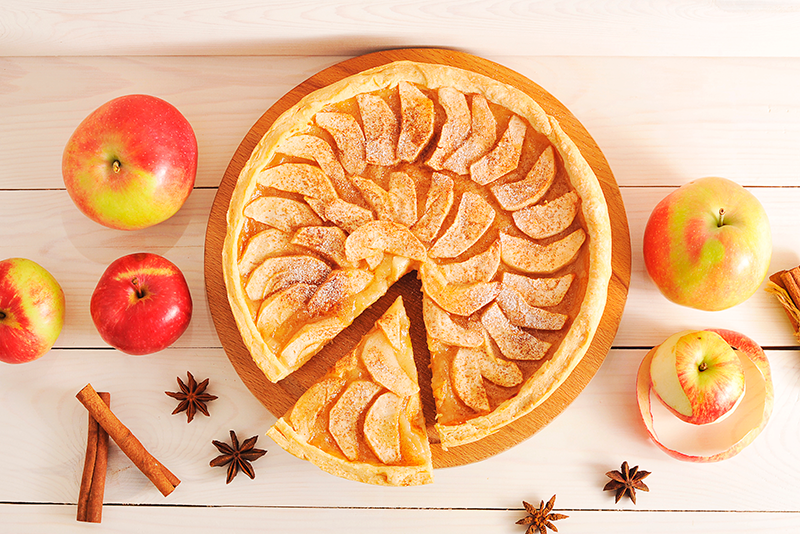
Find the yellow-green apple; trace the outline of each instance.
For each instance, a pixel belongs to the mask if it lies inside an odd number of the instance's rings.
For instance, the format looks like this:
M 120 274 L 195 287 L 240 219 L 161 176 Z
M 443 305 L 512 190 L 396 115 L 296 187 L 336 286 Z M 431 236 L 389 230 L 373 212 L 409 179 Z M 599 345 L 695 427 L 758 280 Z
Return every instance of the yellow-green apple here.
M 684 185 L 666 196 L 652 211 L 644 232 L 643 251 L 646 269 L 661 292 L 670 300 L 679 304 L 708 311 L 722 310 L 739 304 L 755 293 L 767 274 L 772 250 L 770 225 L 764 207 L 750 192 L 734 182 L 723 178 L 710 177 L 697 180 Z
M 166 220 L 179 210 L 193 189 L 196 173 L 198 153 L 197 143 L 192 127 L 182 114 L 171 104 L 155 96 L 136 94 L 116 98 L 100 106 L 80 123 L 66 144 L 62 160 L 62 174 L 67 191 L 78 208 L 91 219 L 110 228 L 130 230 L 145 228 Z
M 185 277 L 177 266 L 162 256 L 151 253 L 136 253 L 121 257 L 110 264 L 101 276 L 91 297 L 90 310 L 93 321 L 100 335 L 105 342 L 123 352 L 135 355 L 150 354 L 164 349 L 176 341 L 188 327 L 192 313 L 192 300 Z
M 745 375 L 741 361 L 732 346 L 716 331 L 703 330 L 679 332 L 671 336 L 655 349 L 650 366 L 650 376 L 653 390 L 664 405 L 680 419 L 693 424 L 705 424 L 721 421 L 733 411 L 744 396 L 745 388 Z
M 0 261 L 0 361 L 11 363 L 23 363 L 37 359 L 49 351 L 54 344 L 63 327 L 65 311 L 65 300 L 62 288 L 50 273 L 34 261 L 22 258 L 13 258 Z

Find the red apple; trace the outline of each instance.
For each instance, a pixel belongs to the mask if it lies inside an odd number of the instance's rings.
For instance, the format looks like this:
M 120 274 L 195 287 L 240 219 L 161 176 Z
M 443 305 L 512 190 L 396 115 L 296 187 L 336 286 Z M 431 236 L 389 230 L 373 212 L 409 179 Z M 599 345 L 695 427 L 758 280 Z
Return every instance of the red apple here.
M 178 267 L 164 257 L 150 253 L 137 253 L 122 257 L 111 263 L 100 278 L 91 298 L 90 307 L 92 319 L 102 339 L 110 345 L 125 353 L 137 355 L 150 354 L 164 349 L 176 341 L 188 327 L 192 313 L 192 300 L 186 280 Z
M 691 424 L 706 424 L 721 421 L 737 407 L 745 393 L 745 376 L 742 364 L 734 349 L 721 335 L 713 331 L 686 331 L 672 335 L 654 350 L 650 366 L 650 375 L 653 389 L 659 399 L 677 417 Z
M 196 173 L 198 154 L 196 138 L 190 124 L 176 108 L 164 100 L 152 96 L 136 94 L 119 97 L 99 107 L 80 123 L 68 141 L 62 158 L 62 172 L 67 191 L 78 208 L 92 220 L 112 228 L 129 230 L 145 228 L 164 221 L 176 213 L 184 203 L 193 189 Z
M 692 425 L 671 417 L 676 412 L 651 403 L 651 397 L 660 398 L 655 392 L 652 379 L 653 359 L 657 351 L 667 342 L 650 350 L 643 359 L 637 374 L 636 393 L 641 417 L 649 435 L 656 445 L 668 454 L 680 460 L 695 462 L 715 462 L 729 458 L 739 453 L 756 438 L 768 423 L 774 404 L 774 389 L 769 362 L 764 352 L 756 342 L 741 333 L 722 329 L 707 330 L 719 335 L 731 348 L 738 358 L 744 371 L 745 388 L 743 398 L 735 403 L 736 407 L 717 419 L 714 424 Z M 719 378 L 711 380 L 719 382 Z
M 63 289 L 49 272 L 31 260 L 19 258 L 12 258 L 0 262 L 0 361 L 11 363 L 23 363 L 37 359 L 50 350 L 61 332 L 64 321 L 65 303 Z
M 755 293 L 767 274 L 772 251 L 770 225 L 765 210 L 758 200 L 741 186 L 727 179 L 710 177 L 688 183 L 668 195 L 653 210 L 645 228 L 643 246 L 645 265 L 650 276 L 662 293 L 670 300 L 679 304 L 708 311 L 722 310 L 741 303 Z

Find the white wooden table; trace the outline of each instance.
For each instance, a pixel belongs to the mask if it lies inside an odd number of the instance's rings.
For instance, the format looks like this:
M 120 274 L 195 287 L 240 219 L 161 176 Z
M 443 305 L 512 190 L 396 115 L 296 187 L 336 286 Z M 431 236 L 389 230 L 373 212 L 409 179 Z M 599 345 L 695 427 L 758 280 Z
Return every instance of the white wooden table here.
M 613 2 L 317 1 L 234 2 L 159 0 L 73 2 L 0 0 L 0 258 L 28 257 L 51 271 L 66 291 L 68 319 L 54 350 L 35 362 L 0 369 L 0 532 L 87 532 L 97 527 L 74 521 L 86 436 L 86 412 L 74 396 L 87 382 L 112 393 L 112 408 L 147 448 L 184 481 L 165 499 L 112 443 L 102 530 L 113 532 L 396 532 L 521 533 L 522 500 L 538 503 L 557 493 L 556 508 L 571 517 L 557 523 L 560 532 L 787 532 L 800 530 L 800 353 L 782 309 L 763 291 L 731 310 L 710 314 L 668 303 L 646 276 L 641 255 L 642 229 L 653 206 L 675 187 L 701 176 L 721 175 L 747 186 L 763 202 L 773 226 L 774 250 L 770 272 L 800 264 L 800 4 L 791 1 Z M 338 479 L 290 456 L 263 435 L 274 419 L 247 390 L 224 354 L 210 316 L 203 281 L 203 243 L 208 214 L 227 163 L 248 129 L 273 102 L 310 75 L 343 59 L 374 50 L 407 46 L 453 47 L 499 62 L 529 77 L 561 100 L 589 130 L 607 157 L 623 195 L 629 221 L 633 255 L 630 294 L 613 349 L 589 386 L 553 423 L 515 448 L 477 464 L 436 471 L 434 485 L 416 488 L 381 488 Z M 711 327 L 739 330 L 765 346 L 774 374 L 776 402 L 773 417 L 762 435 L 738 456 L 717 464 L 688 464 L 669 458 L 650 442 L 640 421 L 634 395 L 634 376 L 645 351 L 678 330 Z M 166 223 L 138 232 L 114 231 L 91 222 L 75 208 L 64 189 L 60 168 L 62 149 L 75 126 L 101 103 L 127 93 L 148 93 L 167 99 L 184 113 L 195 129 L 201 151 L 196 188 L 181 211 Z M 89 299 L 100 273 L 117 257 L 136 251 L 154 251 L 174 261 L 186 274 L 196 306 L 192 324 L 174 347 L 147 357 L 129 357 L 105 346 L 90 320 Z M 269 453 L 255 463 L 256 480 L 240 476 L 226 486 L 223 470 L 207 466 L 217 453 L 210 440 L 226 440 L 231 428 L 243 438 L 256 435 Z M 170 416 L 176 402 L 166 396 L 188 372 L 211 379 L 211 417 Z M 625 461 L 652 472 L 636 506 L 602 490 L 607 472 Z

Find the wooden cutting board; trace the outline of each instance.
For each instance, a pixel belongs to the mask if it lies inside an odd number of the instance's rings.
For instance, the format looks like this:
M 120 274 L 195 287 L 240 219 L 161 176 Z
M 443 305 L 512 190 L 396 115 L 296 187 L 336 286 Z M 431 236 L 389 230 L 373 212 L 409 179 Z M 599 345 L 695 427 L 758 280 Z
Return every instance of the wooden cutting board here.
M 430 384 L 429 356 L 422 319 L 420 283 L 414 271 L 393 285 L 387 294 L 361 315 L 353 324 L 298 371 L 276 384 L 270 383 L 253 362 L 241 339 L 228 303 L 222 272 L 221 253 L 226 231 L 226 212 L 239 174 L 257 144 L 276 118 L 310 92 L 361 71 L 398 60 L 407 60 L 451 65 L 486 75 L 519 88 L 534 98 L 547 113 L 557 118 L 564 130 L 576 143 L 599 179 L 609 207 L 612 225 L 612 274 L 607 304 L 598 330 L 586 355 L 569 377 L 545 402 L 532 412 L 483 440 L 444 451 L 437 443 L 431 443 L 434 467 L 438 468 L 468 464 L 493 456 L 523 441 L 544 427 L 570 404 L 588 383 L 601 365 L 615 336 L 626 300 L 630 278 L 631 249 L 627 220 L 620 192 L 606 160 L 596 143 L 569 110 L 541 87 L 514 71 L 485 59 L 461 52 L 439 49 L 399 49 L 373 53 L 343 61 L 316 74 L 290 91 L 267 110 L 249 131 L 233 156 L 221 182 L 210 214 L 205 243 L 205 282 L 211 312 L 219 337 L 232 364 L 245 384 L 274 416 L 282 416 L 306 389 L 320 378 L 340 357 L 349 352 L 398 295 L 402 295 L 412 326 L 412 341 L 416 358 L 426 421 L 434 421 L 435 409 Z

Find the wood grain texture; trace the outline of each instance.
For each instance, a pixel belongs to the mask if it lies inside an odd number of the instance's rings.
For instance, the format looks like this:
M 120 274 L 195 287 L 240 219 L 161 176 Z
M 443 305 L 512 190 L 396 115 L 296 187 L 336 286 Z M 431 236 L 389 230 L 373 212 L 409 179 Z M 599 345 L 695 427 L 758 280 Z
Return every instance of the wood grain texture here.
M 478 461 L 499 453 L 523 441 L 547 424 L 576 397 L 598 369 L 614 338 L 626 299 L 630 273 L 630 241 L 622 198 L 607 162 L 587 131 L 563 105 L 539 86 L 514 71 L 484 59 L 458 52 L 435 49 L 408 49 L 379 52 L 347 60 L 318 73 L 289 92 L 267 111 L 248 133 L 234 155 L 222 181 L 209 218 L 205 255 L 207 295 L 219 336 L 231 361 L 250 390 L 274 415 L 283 415 L 307 388 L 316 382 L 334 363 L 351 349 L 398 295 L 402 295 L 413 326 L 411 332 L 420 380 L 424 412 L 427 421 L 435 421 L 435 407 L 430 385 L 429 357 L 421 312 L 420 285 L 413 272 L 394 284 L 388 293 L 360 316 L 354 323 L 299 370 L 277 384 L 270 383 L 256 366 L 242 342 L 231 313 L 222 277 L 221 252 L 227 226 L 226 215 L 232 192 L 241 170 L 258 142 L 277 117 L 307 94 L 340 79 L 372 67 L 402 59 L 453 65 L 489 76 L 524 90 L 551 115 L 557 118 L 566 132 L 577 144 L 597 175 L 605 194 L 612 220 L 613 245 L 612 260 L 613 273 L 605 313 L 591 346 L 583 360 L 556 392 L 534 411 L 482 440 L 444 451 L 438 443 L 431 443 L 435 467 L 449 467 Z
M 31 191 L 0 191 L 0 258 L 25 257 L 37 262 L 50 271 L 64 290 L 66 307 L 65 325 L 55 347 L 109 347 L 101 339 L 91 319 L 89 305 L 92 293 L 101 275 L 110 263 L 121 256 L 137 252 L 151 252 L 162 255 L 177 265 L 185 275 L 193 300 L 193 314 L 189 327 L 174 345 L 180 347 L 219 347 L 220 343 L 214 330 L 205 297 L 202 264 L 202 244 L 207 218 L 215 191 L 195 189 L 177 215 L 160 224 L 140 231 L 131 232 L 109 229 L 90 220 L 77 209 L 65 190 Z
M 357 0 L 222 2 L 203 0 L 188 2 L 145 0 L 108 3 L 98 0 L 83 1 L 79 11 L 60 3 L 5 0 L 1 26 L 1 55 L 346 55 L 350 56 L 390 47 L 435 46 L 506 55 L 641 56 L 722 56 L 779 57 L 800 55 L 800 45 L 795 38 L 800 21 L 800 7 L 788 0 L 740 1 L 736 0 L 660 2 L 656 0 L 633 2 L 563 0 L 558 2 L 461 1 L 455 0 L 380 2 Z
M 502 534 L 517 534 L 523 531 L 516 521 L 526 516 L 519 502 L 503 509 L 465 510 L 321 509 L 308 508 L 294 509 L 248 508 L 244 507 L 224 508 L 189 508 L 125 506 L 108 507 L 104 526 L 113 525 L 116 533 L 139 533 L 143 531 L 188 532 L 216 529 L 225 530 L 234 525 L 237 533 L 262 533 L 268 524 L 271 532 L 314 533 L 330 531 L 336 524 L 355 534 L 380 532 L 405 534 L 410 531 L 455 532 L 462 534 L 483 534 L 487 532 Z M 633 514 L 565 509 L 557 504 L 556 512 L 570 516 L 555 523 L 560 532 L 613 532 L 619 534 L 638 534 L 642 532 L 641 524 L 646 524 L 648 534 L 671 534 L 678 532 L 689 534 L 703 534 L 741 532 L 776 533 L 796 532 L 800 527 L 800 517 L 792 512 L 743 514 L 734 512 L 705 513 L 673 511 L 667 512 L 645 511 Z M 58 532 L 67 534 L 87 532 L 86 528 L 66 520 L 73 507 L 53 505 L 0 505 L 0 523 L 13 532 L 28 532 L 43 525 L 58 525 Z
M 102 272 L 111 261 L 125 254 L 141 251 L 156 252 L 175 262 L 184 271 L 193 297 L 194 313 L 188 330 L 175 344 L 180 347 L 221 347 L 208 306 L 204 277 L 204 241 L 209 215 L 217 190 L 197 188 L 176 216 L 161 224 L 138 232 L 123 232 L 102 227 L 82 215 L 73 204 L 64 190 L 28 190 L 0 191 L 0 258 L 26 257 L 40 263 L 51 271 L 65 290 L 67 310 L 65 327 L 55 346 L 62 348 L 106 348 L 91 321 L 88 307 L 91 294 Z M 722 312 L 705 312 L 675 305 L 664 298 L 646 274 L 641 254 L 643 230 L 652 208 L 674 187 L 620 187 L 629 224 L 632 250 L 631 281 L 626 307 L 614 343 L 615 347 L 652 347 L 679 330 L 696 327 L 721 327 L 741 331 L 768 347 L 791 347 L 796 345 L 790 325 L 777 301 L 761 289 L 743 304 Z M 800 199 L 800 187 L 750 187 L 750 191 L 762 202 L 770 219 L 773 236 L 773 252 L 770 273 L 800 264 L 800 238 L 796 230 L 796 214 Z
M 633 391 L 636 371 L 646 350 L 612 349 L 601 368 L 579 397 L 543 430 L 504 453 L 470 465 L 435 470 L 435 484 L 413 488 L 375 487 L 336 478 L 286 453 L 263 434 L 275 419 L 243 385 L 221 349 L 171 349 L 159 355 L 134 358 L 115 351 L 60 349 L 31 364 L 4 367 L 0 379 L 0 448 L 15 459 L 3 464 L 0 503 L 70 503 L 69 523 L 74 522 L 74 505 L 77 498 L 86 438 L 86 411 L 73 396 L 88 382 L 110 391 L 116 401 L 115 412 L 149 450 L 184 481 L 166 500 L 112 443 L 105 503 L 264 508 L 258 516 L 267 522 L 277 509 L 314 508 L 418 508 L 451 510 L 453 521 L 465 510 L 519 508 L 521 500 L 536 501 L 557 493 L 560 507 L 576 510 L 623 510 L 630 513 L 609 515 L 628 518 L 646 510 L 690 510 L 738 511 L 799 512 L 796 485 L 800 470 L 796 463 L 796 444 L 800 437 L 800 351 L 766 351 L 774 374 L 777 408 L 763 433 L 739 455 L 722 463 L 700 466 L 671 459 L 650 441 L 639 418 Z M 256 479 L 238 478 L 226 486 L 224 469 L 207 466 L 218 451 L 210 444 L 213 439 L 227 440 L 230 428 L 243 437 L 259 435 L 258 446 L 270 451 L 255 463 Z M 220 398 L 209 403 L 210 417 L 199 416 L 189 425 L 184 414 L 169 415 L 177 403 L 162 392 L 175 391 L 177 375 L 185 379 L 187 369 L 198 379 L 211 377 L 210 392 Z M 608 469 L 617 469 L 623 460 L 653 472 L 647 481 L 652 491 L 640 495 L 637 506 L 625 500 L 615 505 L 612 493 L 602 491 Z M 107 514 L 118 506 L 106 506 L 103 523 L 112 528 L 124 528 Z M 148 513 L 141 509 L 134 521 L 147 522 Z
M 560 57 L 489 55 L 482 52 L 481 56 L 511 68 L 554 94 L 584 125 L 602 149 L 620 187 L 677 186 L 702 176 L 717 175 L 754 187 L 799 185 L 796 170 L 800 165 L 800 104 L 795 91 L 800 85 L 800 58 L 722 58 Z M 0 57 L 0 165 L 0 189 L 62 189 L 61 160 L 63 148 L 75 127 L 94 109 L 114 97 L 134 93 L 154 94 L 171 102 L 188 118 L 196 133 L 200 152 L 196 187 L 216 187 L 240 141 L 265 110 L 304 79 L 346 58 L 336 56 L 210 57 Z

